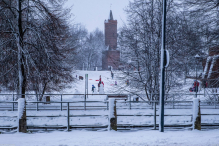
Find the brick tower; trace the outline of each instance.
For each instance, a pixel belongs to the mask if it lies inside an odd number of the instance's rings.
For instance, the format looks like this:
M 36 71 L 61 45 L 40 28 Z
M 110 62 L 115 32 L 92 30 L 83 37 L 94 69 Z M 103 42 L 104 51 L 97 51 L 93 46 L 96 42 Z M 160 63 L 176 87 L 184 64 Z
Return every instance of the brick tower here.
M 110 12 L 109 19 L 104 21 L 105 31 L 105 42 L 106 50 L 103 51 L 102 64 L 102 68 L 103 70 L 107 70 L 111 68 L 109 67 L 113 67 L 113 69 L 118 69 L 119 65 L 120 57 L 120 52 L 121 51 L 117 50 L 117 20 L 113 20 L 113 17 L 111 9 Z

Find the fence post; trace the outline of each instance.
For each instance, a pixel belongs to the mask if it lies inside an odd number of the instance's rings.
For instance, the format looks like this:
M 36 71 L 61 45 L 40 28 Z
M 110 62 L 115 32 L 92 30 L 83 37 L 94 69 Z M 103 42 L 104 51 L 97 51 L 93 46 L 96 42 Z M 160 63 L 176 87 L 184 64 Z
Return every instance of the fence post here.
M 129 97 L 129 108 L 131 111 L 131 94 Z
M 84 110 L 86 110 L 86 98 L 88 98 L 88 74 L 85 74 L 85 93 L 84 106 Z
M 14 111 L 14 93 L 13 95 L 13 102 L 12 107 L 12 111 Z
M 116 102 L 115 98 L 111 98 L 110 100 L 109 98 L 109 120 L 108 127 L 108 131 L 113 130 L 117 131 L 117 119 L 116 106 Z
M 216 110 L 216 95 L 214 95 L 214 104 Z
M 154 102 L 154 130 L 156 130 L 156 99 Z
M 149 102 L 151 105 L 152 110 L 153 109 L 153 105 L 152 96 L 152 92 L 151 95 L 150 102 Z M 151 103 L 151 101 L 152 101 L 152 102 Z
M 196 98 L 194 98 L 193 101 L 193 122 L 192 120 L 193 124 L 193 131 L 194 129 L 201 130 L 201 118 L 200 103 L 200 99 Z
M 38 94 L 35 96 L 37 97 L 36 110 L 37 112 L 38 110 L 38 100 L 39 102 L 38 98 Z
M 69 101 L 67 104 L 67 131 L 70 131 L 70 125 L 69 112 L 70 114 L 69 107 Z
M 61 108 L 60 108 L 62 112 L 62 93 L 61 95 Z
M 173 103 L 173 110 L 174 108 L 174 94 L 173 96 L 173 100 L 172 105 Z
M 86 95 L 85 93 L 84 104 L 84 110 L 86 110 Z

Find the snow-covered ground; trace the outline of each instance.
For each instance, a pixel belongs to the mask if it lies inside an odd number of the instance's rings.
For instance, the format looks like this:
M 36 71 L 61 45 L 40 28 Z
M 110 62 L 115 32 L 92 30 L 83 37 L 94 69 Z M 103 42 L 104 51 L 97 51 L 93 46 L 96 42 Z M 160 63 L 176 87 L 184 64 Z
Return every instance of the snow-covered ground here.
M 61 93 L 69 93 L 74 94 L 72 93 L 79 94 L 83 94 L 85 93 L 85 74 L 88 74 L 88 94 L 92 94 L 91 88 L 93 84 L 96 88 L 97 91 L 98 89 L 98 81 L 100 76 L 102 77 L 101 78 L 104 83 L 104 92 L 107 94 L 128 94 L 132 93 L 139 94 L 143 94 L 140 96 L 144 96 L 145 92 L 133 87 L 129 86 L 126 85 L 126 80 L 130 78 L 127 74 L 121 71 L 113 71 L 114 75 L 114 77 L 112 80 L 111 76 L 111 72 L 109 71 L 86 71 L 78 70 L 74 72 L 73 76 L 76 77 L 77 74 L 77 78 L 75 83 L 70 84 L 71 88 L 66 89 Z M 194 80 L 195 79 L 186 79 L 186 83 L 184 85 L 184 80 L 181 80 L 182 86 L 178 87 L 178 86 L 171 89 L 172 90 L 168 93 L 172 95 L 173 93 L 175 98 L 174 100 L 188 100 L 192 101 L 192 100 L 195 96 L 196 92 L 189 92 L 189 88 L 193 86 Z M 206 88 L 206 91 L 205 89 L 201 87 L 201 82 L 200 84 L 198 93 L 198 98 L 203 101 L 209 99 L 209 96 L 206 94 L 212 94 L 211 89 Z M 79 80 L 78 76 L 83 76 L 84 80 Z M 138 73 L 134 73 L 130 76 L 134 76 Z M 205 92 L 206 96 L 200 95 L 199 94 L 204 94 Z M 115 80 L 117 83 L 117 85 L 115 85 Z M 173 99 L 171 98 L 168 100 L 172 100 Z
M 219 142 L 219 130 L 203 131 L 169 131 L 161 132 L 152 130 L 148 131 L 119 132 L 111 131 L 86 131 L 82 130 L 82 131 L 75 130 L 70 132 L 58 132 L 46 133 L 24 134 L 20 133 L 12 134 L 6 134 L 0 135 L 0 146 L 218 146 Z
M 75 77 L 75 81 L 69 84 L 68 87 L 70 87 L 63 90 L 63 91 L 58 93 L 56 92 L 51 92 L 52 95 L 53 94 L 84 94 L 85 92 L 85 74 L 88 74 L 88 93 L 92 95 L 92 93 L 91 89 L 93 84 L 96 88 L 96 92 L 98 90 L 98 86 L 100 75 L 104 85 L 104 92 L 107 94 L 128 94 L 131 92 L 137 94 L 144 94 L 144 91 L 139 91 L 139 89 L 138 88 L 134 88 L 130 86 L 127 86 L 125 82 L 129 78 L 126 74 L 121 71 L 113 71 L 114 75 L 114 77 L 112 80 L 111 76 L 111 72 L 109 71 L 87 71 L 77 70 L 73 73 L 73 77 Z M 173 88 L 169 93 L 173 98 L 172 94 L 174 94 L 175 99 L 173 100 L 192 100 L 195 96 L 195 92 L 189 92 L 189 88 L 193 86 L 192 85 L 194 81 L 193 79 L 187 79 L 185 84 L 182 86 Z M 0 95 L 0 101 L 2 101 L 7 100 L 12 101 L 12 95 Z M 72 100 L 76 99 L 77 95 L 73 96 L 68 95 L 64 95 L 62 100 L 68 100 L 72 101 Z M 198 94 L 210 93 L 211 95 L 210 88 L 209 90 L 205 92 L 203 88 L 202 89 L 200 84 L 200 88 Z M 31 95 L 33 96 L 27 96 L 27 100 L 36 100 L 36 95 Z M 60 96 L 57 96 L 53 95 L 52 97 L 51 95 L 51 100 L 60 100 Z M 209 98 L 202 95 L 198 95 L 198 96 L 201 100 L 205 100 Z M 14 93 L 10 92 L 2 90 L 0 94 L 12 94 Z M 83 76 L 84 78 L 83 80 L 79 80 L 79 76 Z M 98 96 L 92 96 L 91 100 L 96 98 Z M 185 80 L 181 80 L 182 84 Z M 115 85 L 115 80 L 117 83 L 117 85 Z M 171 98 L 168 100 L 172 100 Z
M 193 145 L 198 146 L 215 145 L 219 145 L 219 130 L 197 131 L 169 131 L 165 129 L 164 133 L 148 129 L 144 131 L 120 131 L 116 132 L 110 131 L 102 131 L 107 129 L 103 129 L 99 131 L 72 130 L 71 132 L 62 132 L 58 131 L 47 133 L 42 132 L 24 134 L 20 133 L 10 134 L 0 134 L 0 146 L 77 146 L 109 146 L 116 145 L 132 146 L 159 145 L 178 146 Z M 126 94 L 130 87 L 126 85 L 124 80 L 120 79 L 125 76 L 120 72 L 114 72 L 114 79 L 112 79 L 110 71 L 75 71 L 74 76 L 78 75 L 76 81 L 69 85 L 71 87 L 61 92 L 64 94 L 84 94 L 85 90 L 85 80 L 79 80 L 78 77 L 88 74 L 88 93 L 91 94 L 91 88 L 94 84 L 98 90 L 97 84 L 100 76 L 104 84 L 104 93 L 117 94 L 122 93 Z M 128 109 L 129 104 L 125 103 L 121 103 L 117 110 L 117 115 L 134 115 L 132 116 L 118 116 L 118 124 L 143 125 L 153 125 L 154 119 L 153 115 L 155 110 L 149 108 L 145 109 L 140 108 L 146 106 L 140 103 L 132 106 L 138 106 L 140 109 Z M 76 126 L 81 125 L 89 125 L 106 126 L 108 123 L 108 110 L 94 110 L 90 111 L 78 110 L 70 110 L 70 116 L 75 116 L 70 118 L 70 125 Z M 27 126 L 47 126 L 51 125 L 66 126 L 67 122 L 66 116 L 67 114 L 66 110 L 62 111 L 27 111 L 27 116 L 46 116 L 44 117 L 27 117 Z M 168 125 L 181 124 L 192 124 L 191 117 L 192 113 L 192 109 L 165 109 L 165 119 L 164 123 Z M 17 111 L 0 111 L 0 126 L 16 127 L 17 121 Z M 204 116 L 201 117 L 202 123 L 219 123 L 219 116 L 214 115 L 210 116 Z M 63 101 L 83 101 L 85 96 L 75 95 L 63 95 Z M 89 95 L 88 101 L 105 101 L 106 97 L 105 95 Z M 201 114 L 218 114 L 219 109 L 201 109 Z M 193 80 L 188 80 L 187 84 L 181 88 L 184 93 L 186 93 L 191 85 Z M 60 101 L 60 96 L 51 96 L 51 101 Z M 2 96 L 1 100 L 12 100 L 12 96 Z M 190 100 L 194 97 L 194 92 L 193 95 L 183 96 Z M 27 101 L 36 101 L 34 96 Z M 138 89 L 133 88 L 132 91 L 135 91 L 139 93 Z M 118 109 L 124 105 L 127 109 Z M 78 115 L 83 115 L 86 117 L 74 117 Z M 47 116 L 60 116 L 58 117 L 45 117 Z M 157 116 L 157 124 L 159 123 L 159 119 Z M 117 80 L 118 86 L 114 85 Z M 176 115 L 185 115 L 183 116 L 174 116 Z M 199 93 L 203 93 L 202 89 Z M 82 107 L 84 103 L 80 103 Z M 97 104 L 92 102 L 92 105 Z M 99 104 L 107 104 L 105 103 L 98 103 Z
M 77 70 L 74 74 L 73 76 L 76 77 L 77 74 L 77 79 L 75 83 L 74 82 L 72 88 L 70 88 L 64 91 L 63 93 L 72 93 L 72 91 L 74 91 L 73 93 L 82 93 L 82 95 L 85 91 L 85 80 L 79 80 L 78 77 L 81 76 L 85 77 L 85 74 L 88 74 L 88 93 L 90 94 L 92 93 L 91 88 L 93 84 L 96 88 L 98 91 L 98 84 L 100 76 L 101 76 L 101 80 L 103 81 L 104 85 L 104 92 L 109 94 L 112 93 L 110 94 L 116 93 L 114 94 L 119 94 L 123 93 L 124 94 L 128 94 L 129 92 L 127 91 L 131 90 L 134 91 L 138 91 L 138 90 L 134 88 L 130 89 L 130 87 L 126 85 L 125 80 L 125 76 L 126 76 L 123 72 L 119 71 L 113 71 L 114 75 L 113 80 L 111 77 L 111 72 L 109 71 L 85 71 Z M 115 85 L 115 82 L 117 82 L 117 85 Z
M 79 76 L 85 76 L 85 74 L 88 74 L 88 93 L 91 94 L 91 88 L 93 84 L 98 88 L 97 86 L 100 75 L 104 84 L 104 89 L 105 93 L 127 93 L 126 90 L 119 92 L 118 90 L 118 86 L 124 86 L 121 89 L 129 88 L 125 83 L 120 77 L 125 75 L 118 71 L 114 71 L 114 79 L 111 78 L 111 71 L 81 71 L 77 70 L 73 75 L 77 80 L 71 84 L 69 88 L 64 90 L 62 93 L 67 94 L 83 94 L 85 90 L 85 80 L 79 80 Z M 146 103 L 132 103 L 132 109 L 132 110 L 129 110 L 129 103 L 117 103 L 117 108 L 118 115 L 134 115 L 132 116 L 118 116 L 118 124 L 145 125 L 154 125 L 154 116 L 153 118 L 154 110 Z M 107 125 L 108 116 L 108 110 L 99 109 L 101 110 L 84 111 L 83 108 L 84 103 L 71 103 L 70 106 L 81 106 L 80 110 L 71 110 L 70 115 L 73 116 L 82 115 L 86 115 L 86 117 L 70 117 L 70 125 L 98 125 L 100 126 Z M 27 111 L 27 116 L 45 116 L 43 117 L 27 117 L 27 124 L 33 126 L 35 125 L 40 126 L 57 125 L 66 126 L 66 111 Z M 165 109 L 165 115 L 170 115 L 165 117 L 165 124 L 191 124 L 192 109 Z M 9 126 L 16 127 L 17 121 L 17 111 L 0 111 L 0 126 Z M 87 106 L 101 106 L 106 107 L 106 103 L 102 102 L 105 101 L 106 97 L 105 95 L 89 95 L 88 101 L 99 101 L 103 103 L 87 103 Z M 202 123 L 219 123 L 219 116 L 215 115 L 207 116 L 206 115 L 201 117 Z M 84 101 L 84 95 L 62 95 L 63 101 Z M 210 109 L 201 109 L 201 114 L 210 114 L 215 113 L 217 114 L 219 109 L 212 110 Z M 182 89 L 183 93 L 184 92 L 188 91 L 189 86 L 193 80 L 188 80 L 186 85 Z M 51 95 L 51 101 L 60 101 L 60 95 L 56 96 Z M 56 104 L 46 105 L 47 107 L 51 106 L 56 105 L 59 109 L 60 103 Z M 36 105 L 28 105 L 35 109 Z M 116 81 L 119 82 L 117 86 L 113 83 Z M 30 101 L 35 101 L 35 98 L 27 100 Z M 58 117 L 45 117 L 47 116 L 60 116 Z M 195 95 L 190 95 L 191 100 Z M 181 116 L 170 116 L 172 115 L 183 115 Z M 157 116 L 157 123 L 159 122 L 159 118 Z M 7 104 L 11 107 L 13 104 Z M 10 101 L 10 97 L 6 98 Z M 149 109 L 141 109 L 146 107 Z M 101 115 L 99 116 L 93 116 L 91 115 Z M 146 116 L 138 116 L 140 115 L 148 115 Z M 133 109 L 134 108 L 138 107 L 139 109 Z M 127 108 L 125 109 L 118 109 L 120 108 Z M 63 103 L 63 106 L 67 105 Z
M 121 93 L 128 94 L 127 90 L 130 88 L 125 84 L 125 80 L 121 80 L 121 77 L 125 75 L 123 73 L 118 71 L 114 71 L 114 77 L 112 80 L 111 76 L 111 72 L 109 71 L 84 71 L 78 70 L 73 73 L 73 77 L 75 78 L 75 81 L 69 84 L 68 87 L 61 92 L 57 93 L 57 92 L 46 93 L 49 94 L 84 94 L 85 92 L 85 74 L 88 74 L 88 94 L 92 94 L 92 86 L 93 84 L 96 88 L 96 94 L 99 94 L 98 89 L 98 85 L 100 77 L 101 75 L 101 80 L 103 81 L 104 85 L 104 90 L 105 94 L 119 94 Z M 12 101 L 12 95 L 1 95 L 0 97 L 0 101 L 2 101 L 7 100 Z M 74 95 L 76 96 L 71 96 L 65 95 L 64 97 L 63 95 L 63 100 L 69 100 L 71 101 L 80 96 Z M 27 96 L 27 98 L 30 102 L 30 100 L 35 100 L 35 95 L 31 96 Z M 13 93 L 6 91 L 2 90 L 1 93 L 2 94 L 13 94 Z M 60 96 L 51 96 L 52 101 L 53 100 L 56 99 L 60 99 Z M 92 96 L 92 99 L 98 98 L 102 96 Z M 79 80 L 79 76 L 83 76 L 84 79 L 83 80 Z M 115 82 L 116 81 L 118 85 L 116 87 Z M 137 91 L 138 90 L 134 89 L 132 90 L 136 90 Z M 77 75 L 77 79 L 76 77 Z

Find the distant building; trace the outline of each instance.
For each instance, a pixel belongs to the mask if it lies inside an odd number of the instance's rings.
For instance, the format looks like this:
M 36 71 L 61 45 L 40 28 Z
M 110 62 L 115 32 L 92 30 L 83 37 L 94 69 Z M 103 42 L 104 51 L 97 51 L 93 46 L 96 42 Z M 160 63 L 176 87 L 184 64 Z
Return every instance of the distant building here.
M 105 42 L 106 50 L 103 51 L 102 62 L 102 68 L 103 70 L 107 70 L 111 68 L 112 67 L 114 69 L 118 69 L 120 60 L 120 52 L 121 51 L 117 50 L 117 20 L 115 20 L 114 21 L 113 16 L 111 9 L 110 12 L 109 19 L 104 21 L 105 33 Z
M 209 54 L 207 58 L 203 62 L 204 71 L 202 77 L 203 82 L 207 83 L 208 88 L 218 88 L 219 86 L 219 47 L 211 47 L 213 48 L 209 48 Z

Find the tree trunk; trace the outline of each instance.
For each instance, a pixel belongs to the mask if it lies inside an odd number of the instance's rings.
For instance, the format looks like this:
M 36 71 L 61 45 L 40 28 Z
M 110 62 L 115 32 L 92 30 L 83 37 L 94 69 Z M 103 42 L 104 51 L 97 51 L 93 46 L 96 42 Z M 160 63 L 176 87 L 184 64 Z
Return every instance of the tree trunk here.
M 22 9 L 21 11 L 22 0 L 18 0 L 17 2 L 18 10 L 18 30 L 19 32 L 16 39 L 17 40 L 18 54 L 18 67 L 19 85 L 19 90 L 18 88 L 19 93 L 18 93 L 19 98 L 25 98 L 26 79 L 25 73 L 24 60 L 23 49 L 22 51 L 23 43 L 23 38 L 22 21 Z M 27 126 L 26 119 L 26 107 L 24 103 L 24 109 L 20 119 L 19 120 L 19 132 L 23 132 L 25 133 L 27 131 L 26 126 Z
M 42 94 L 40 96 L 39 101 L 42 101 L 44 93 L 45 93 L 47 84 L 49 82 L 46 81 L 44 82 L 45 84 L 43 88 Z

